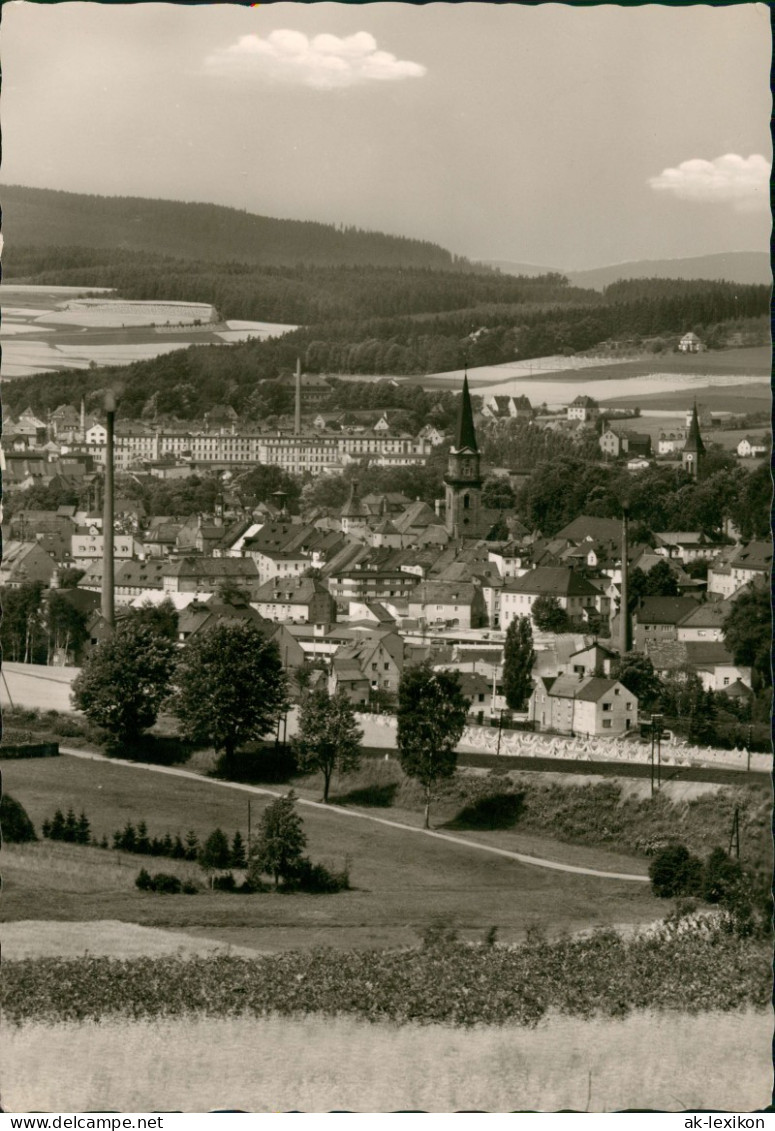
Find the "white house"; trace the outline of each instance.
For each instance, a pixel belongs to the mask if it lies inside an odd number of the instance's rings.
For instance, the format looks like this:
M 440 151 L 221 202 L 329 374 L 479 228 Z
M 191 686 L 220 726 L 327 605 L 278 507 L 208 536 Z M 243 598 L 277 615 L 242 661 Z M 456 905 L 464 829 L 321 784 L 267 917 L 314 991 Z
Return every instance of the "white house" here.
M 585 423 L 596 420 L 601 412 L 598 403 L 592 398 L 586 395 L 579 395 L 575 399 L 567 408 L 567 419 L 579 421 Z
M 638 725 L 638 699 L 618 681 L 601 677 L 591 676 L 566 675 L 557 677 L 539 677 L 530 700 L 528 717 L 534 724 L 536 730 L 548 730 L 560 733 L 582 736 L 620 736 Z
M 701 341 L 694 332 L 688 332 L 679 340 L 678 347 L 681 352 L 688 353 L 696 353 L 701 352 L 704 347 Z
M 762 439 L 748 436 L 741 439 L 737 446 L 737 452 L 738 456 L 746 458 L 764 456 L 767 451 L 767 446 Z

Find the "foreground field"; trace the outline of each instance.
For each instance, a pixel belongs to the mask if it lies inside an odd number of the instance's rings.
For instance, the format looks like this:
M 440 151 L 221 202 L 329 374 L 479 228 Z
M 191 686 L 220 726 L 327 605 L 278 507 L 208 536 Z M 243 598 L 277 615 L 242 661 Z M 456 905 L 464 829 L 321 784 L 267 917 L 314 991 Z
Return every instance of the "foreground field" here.
M 753 1111 L 770 1103 L 772 1011 L 751 1009 L 730 1014 L 660 1015 L 644 1012 L 620 1020 L 549 1017 L 531 1031 L 510 1026 L 463 1030 L 434 1026 L 370 1024 L 344 1018 L 279 1018 L 142 1022 L 112 1021 L 65 1025 L 30 1024 L 4 1033 L 5 1111 L 203 1111 L 228 1108 L 255 1112 L 348 1110 L 358 1112 L 479 1110 L 493 1112 L 567 1109 L 600 1112 L 629 1108 Z
M 646 884 L 545 870 L 460 845 L 306 806 L 303 813 L 311 857 L 339 865 L 345 857 L 350 860 L 353 891 L 323 896 L 267 892 L 250 897 L 209 891 L 196 895 L 160 896 L 135 890 L 134 878 L 144 859 L 49 841 L 30 846 L 7 846 L 3 867 L 5 920 L 119 920 L 197 934 L 226 943 L 264 950 L 301 946 L 391 946 L 415 943 L 418 931 L 441 914 L 455 920 L 465 937 L 477 938 L 496 925 L 503 941 L 517 941 L 537 921 L 551 931 L 584 929 L 596 925 L 652 922 L 664 914 L 664 903 L 651 895 Z M 86 809 L 96 836 L 110 835 L 128 821 L 146 820 L 150 836 L 195 830 L 201 839 L 219 825 L 230 837 L 237 828 L 247 836 L 247 795 L 211 782 L 169 777 L 135 767 L 63 758 L 8 763 L 4 771 L 4 789 L 22 802 L 37 827 L 58 808 Z M 605 854 L 624 872 L 642 872 L 642 863 L 615 853 Z M 253 796 L 251 800 L 254 827 L 268 798 Z M 157 870 L 171 871 L 172 861 L 159 860 Z

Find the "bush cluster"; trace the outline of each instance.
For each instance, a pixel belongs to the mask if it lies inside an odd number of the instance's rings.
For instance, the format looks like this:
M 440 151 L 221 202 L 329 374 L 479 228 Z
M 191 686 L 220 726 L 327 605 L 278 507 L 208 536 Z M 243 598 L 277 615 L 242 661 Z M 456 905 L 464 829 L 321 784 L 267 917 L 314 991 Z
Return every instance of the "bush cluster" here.
M 161 837 L 149 837 L 146 821 L 140 821 L 136 826 L 129 820 L 124 828 L 113 833 L 113 849 L 143 855 L 159 856 L 201 863 L 206 868 L 244 868 L 247 862 L 244 842 L 240 832 L 236 831 L 230 845 L 221 829 L 214 830 L 202 845 L 196 832 L 190 829 L 183 839 L 177 833 L 174 838 L 168 831 Z
M 682 899 L 696 897 L 711 905 L 716 905 L 723 911 L 722 922 L 726 929 L 741 935 L 768 934 L 772 925 L 772 879 L 747 868 L 737 859 L 733 859 L 720 847 L 714 848 L 704 861 L 690 852 L 684 844 L 671 844 L 658 851 L 650 864 L 649 873 L 653 892 L 657 897 Z
M 727 932 L 708 915 L 700 919 L 664 924 L 657 930 L 624 937 L 612 930 L 599 930 L 589 937 L 569 936 L 551 941 L 536 935 L 519 947 L 448 944 L 400 951 L 296 951 L 245 959 L 231 956 L 183 959 L 175 957 L 118 960 L 109 958 L 35 959 L 5 963 L 1 991 L 5 1019 L 13 1023 L 102 1020 L 113 1015 L 132 1019 L 185 1016 L 347 1015 L 366 1020 L 471 1026 L 479 1024 L 533 1026 L 549 1011 L 581 1017 L 621 1017 L 633 1010 L 696 1012 L 769 1007 L 772 987 L 771 954 L 765 944 Z
M 21 803 L 7 794 L 3 794 L 0 800 L 0 826 L 2 830 L 2 838 L 9 843 L 24 843 L 38 840 L 33 824 Z
M 151 876 L 144 867 L 136 877 L 135 884 L 140 891 L 151 891 L 163 894 L 195 894 L 200 890 L 194 882 L 187 880 L 183 880 L 172 874 L 160 872 Z

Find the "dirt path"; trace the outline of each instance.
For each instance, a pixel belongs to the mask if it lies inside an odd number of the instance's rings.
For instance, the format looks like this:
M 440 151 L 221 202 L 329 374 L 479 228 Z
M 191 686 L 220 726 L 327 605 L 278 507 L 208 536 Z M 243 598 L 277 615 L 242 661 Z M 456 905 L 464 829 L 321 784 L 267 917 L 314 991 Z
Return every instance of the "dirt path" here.
M 567 873 L 572 873 L 613 880 L 650 883 L 648 876 L 629 873 L 611 872 L 563 863 L 499 848 L 455 835 L 422 828 L 355 809 L 299 798 L 299 804 L 339 816 L 366 821 L 424 836 L 446 841 L 478 851 L 511 859 L 521 863 Z M 282 791 L 206 777 L 188 770 L 107 757 L 97 753 L 61 746 L 61 754 L 88 760 L 99 761 L 186 779 L 219 787 L 257 795 L 279 797 L 284 795 Z

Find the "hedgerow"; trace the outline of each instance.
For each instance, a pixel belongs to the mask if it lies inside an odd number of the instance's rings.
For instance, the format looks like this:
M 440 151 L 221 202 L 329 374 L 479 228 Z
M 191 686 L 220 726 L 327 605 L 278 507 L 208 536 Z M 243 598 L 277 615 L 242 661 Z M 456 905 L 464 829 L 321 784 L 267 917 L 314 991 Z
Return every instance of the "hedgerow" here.
M 373 1021 L 440 1023 L 458 1026 L 514 1024 L 533 1027 L 548 1010 L 587 1018 L 596 1015 L 620 1017 L 635 1009 L 693 1012 L 751 1007 L 766 1008 L 771 997 L 771 960 L 766 947 L 726 931 L 710 916 L 694 920 L 667 921 L 657 930 L 627 939 L 611 930 L 599 930 L 589 937 L 564 937 L 553 942 L 536 936 L 520 947 L 470 946 L 446 938 L 443 943 L 400 952 L 298 951 L 247 959 L 231 956 L 185 959 L 179 957 L 118 959 L 98 957 L 73 959 L 32 959 L 5 962 L 1 1004 L 8 1022 L 74 1022 L 117 1017 L 144 1019 L 198 1015 L 216 1017 L 317 1014 L 354 1016 Z

